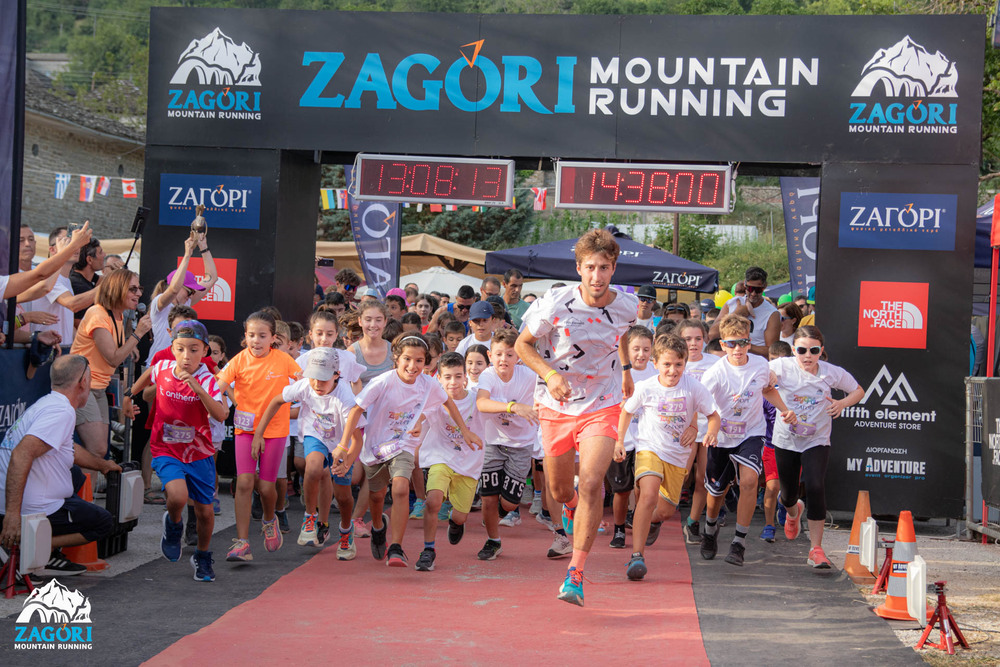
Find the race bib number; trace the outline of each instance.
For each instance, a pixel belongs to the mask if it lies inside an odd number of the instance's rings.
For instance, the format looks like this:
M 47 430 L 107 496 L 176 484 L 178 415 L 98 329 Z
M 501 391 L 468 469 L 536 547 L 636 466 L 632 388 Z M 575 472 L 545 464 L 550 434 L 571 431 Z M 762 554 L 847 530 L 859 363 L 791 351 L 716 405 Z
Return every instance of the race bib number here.
M 790 427 L 790 431 L 796 436 L 803 437 L 813 436 L 817 431 L 817 426 L 811 423 L 800 421 Z
M 184 444 L 193 442 L 195 437 L 196 428 L 181 424 L 169 424 L 163 423 L 162 439 L 165 444 Z
M 676 415 L 686 413 L 686 400 L 683 396 L 679 398 L 671 398 L 663 400 L 659 403 L 659 410 L 660 414 Z
M 234 416 L 234 425 L 235 427 L 244 431 L 254 431 L 255 414 L 251 412 L 239 410 L 236 410 Z
M 746 422 L 723 419 L 722 420 L 721 430 L 728 436 L 735 437 L 743 437 L 746 432 Z
M 375 447 L 373 453 L 377 461 L 384 462 L 392 458 L 404 449 L 403 441 L 399 440 L 391 440 Z

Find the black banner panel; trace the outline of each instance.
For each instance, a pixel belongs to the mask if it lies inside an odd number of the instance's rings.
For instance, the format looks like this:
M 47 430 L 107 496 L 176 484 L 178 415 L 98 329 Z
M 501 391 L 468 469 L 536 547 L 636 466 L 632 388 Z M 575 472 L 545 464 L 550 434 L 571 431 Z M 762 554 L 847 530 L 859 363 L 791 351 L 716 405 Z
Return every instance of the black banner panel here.
M 476 156 L 537 156 L 695 161 L 814 162 L 833 161 L 924 162 L 930 154 L 941 164 L 968 164 L 978 160 L 985 18 L 980 16 L 838 16 L 808 17 L 467 15 L 153 8 L 152 12 L 147 136 L 150 144 L 243 147 Z
M 981 481 L 981 491 L 983 499 L 992 507 L 1000 507 L 1000 378 L 989 378 L 984 381 L 982 393 Z
M 969 373 L 969 302 L 957 295 L 971 294 L 977 174 L 977 166 L 837 164 L 823 166 L 821 189 L 817 294 L 817 323 L 824 335 L 830 361 L 849 370 L 866 391 L 865 398 L 834 421 L 827 487 L 830 508 L 848 511 L 855 506 L 858 490 L 870 491 L 873 514 L 896 514 L 905 508 L 918 516 L 961 516 L 964 500 L 964 377 Z

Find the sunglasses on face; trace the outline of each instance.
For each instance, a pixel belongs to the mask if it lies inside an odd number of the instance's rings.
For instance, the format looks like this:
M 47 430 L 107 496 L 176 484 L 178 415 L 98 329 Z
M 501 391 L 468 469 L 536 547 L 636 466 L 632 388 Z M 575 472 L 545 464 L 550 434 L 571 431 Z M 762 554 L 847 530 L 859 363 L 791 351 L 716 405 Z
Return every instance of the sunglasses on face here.
M 745 289 L 747 293 L 762 293 L 766 287 L 762 286 L 757 286 L 745 285 Z
M 470 310 L 471 306 L 472 305 L 455 304 L 454 308 L 457 310 L 468 311 Z
M 344 284 L 346 285 L 342 285 L 345 292 L 352 292 L 356 290 L 358 286 Z
M 736 339 L 720 340 L 720 344 L 725 347 L 729 348 L 744 347 L 748 347 L 751 343 L 750 339 L 746 338 L 742 338 L 740 339 Z
M 807 347 L 796 347 L 795 349 L 796 353 L 800 355 L 804 355 L 808 353 L 812 355 L 820 355 L 822 347 L 818 346 Z
M 783 315 L 782 316 L 781 314 L 780 319 L 782 322 L 791 320 L 794 318 Z
M 686 310 L 681 306 L 675 305 L 671 305 L 666 307 L 666 312 L 670 313 L 673 312 L 683 312 Z
M 655 298 L 647 297 L 639 297 L 639 301 L 645 303 L 655 303 L 656 299 Z
M 129 293 L 133 294 L 137 294 L 139 295 L 143 294 L 144 290 L 145 289 L 141 286 L 130 286 L 128 289 Z

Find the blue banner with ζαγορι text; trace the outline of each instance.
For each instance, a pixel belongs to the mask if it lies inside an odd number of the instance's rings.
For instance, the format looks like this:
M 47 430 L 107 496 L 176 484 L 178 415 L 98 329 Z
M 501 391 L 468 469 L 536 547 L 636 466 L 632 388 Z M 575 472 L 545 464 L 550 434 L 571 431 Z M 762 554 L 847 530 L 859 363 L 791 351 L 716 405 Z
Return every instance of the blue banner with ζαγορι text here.
M 779 179 L 782 195 L 790 277 L 790 293 L 808 295 L 808 289 L 815 284 L 816 276 L 817 236 L 820 183 L 820 178 L 806 177 L 790 177 Z

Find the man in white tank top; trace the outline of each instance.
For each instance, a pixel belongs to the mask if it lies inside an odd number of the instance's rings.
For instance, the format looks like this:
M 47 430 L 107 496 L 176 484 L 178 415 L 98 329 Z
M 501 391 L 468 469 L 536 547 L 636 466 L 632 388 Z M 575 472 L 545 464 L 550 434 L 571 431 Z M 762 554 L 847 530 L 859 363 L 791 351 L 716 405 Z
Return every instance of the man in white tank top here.
M 752 266 L 746 270 L 744 280 L 746 295 L 734 297 L 724 305 L 716 322 L 729 313 L 745 317 L 751 321 L 752 325 L 750 336 L 751 343 L 750 352 L 768 358 L 768 346 L 780 339 L 780 315 L 776 308 L 764 298 L 763 293 L 767 286 L 767 272 L 759 267 Z M 719 337 L 717 324 L 713 323 L 709 336 L 710 340 Z

